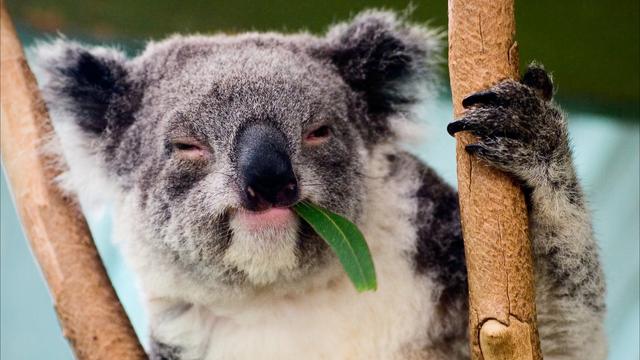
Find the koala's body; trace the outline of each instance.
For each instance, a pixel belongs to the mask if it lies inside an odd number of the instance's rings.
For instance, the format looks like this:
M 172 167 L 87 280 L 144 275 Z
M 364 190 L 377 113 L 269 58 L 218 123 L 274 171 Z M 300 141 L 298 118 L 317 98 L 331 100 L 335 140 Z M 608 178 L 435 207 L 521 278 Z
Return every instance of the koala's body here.
M 152 359 L 468 359 L 467 284 L 457 196 L 429 167 L 404 150 L 398 128 L 411 121 L 411 107 L 424 100 L 435 86 L 439 41 L 438 34 L 384 12 L 365 12 L 350 22 L 334 26 L 326 36 L 266 34 L 173 37 L 147 46 L 143 53 L 129 61 L 119 51 L 60 40 L 35 48 L 46 98 L 68 167 L 61 184 L 82 196 L 106 196 L 115 208 L 116 237 L 129 263 L 137 275 L 149 315 Z M 449 132 L 472 131 L 480 142 L 467 150 L 521 180 L 527 194 L 536 267 L 538 321 L 544 355 L 548 359 L 603 359 L 606 348 L 603 335 L 604 285 L 588 212 L 573 168 L 565 121 L 551 100 L 551 80 L 541 68 L 531 68 L 521 82 L 507 81 L 465 100 L 466 116 L 448 127 Z M 379 290 L 358 295 L 329 247 L 289 208 L 301 199 L 313 202 L 352 219 L 365 234 L 375 263 Z

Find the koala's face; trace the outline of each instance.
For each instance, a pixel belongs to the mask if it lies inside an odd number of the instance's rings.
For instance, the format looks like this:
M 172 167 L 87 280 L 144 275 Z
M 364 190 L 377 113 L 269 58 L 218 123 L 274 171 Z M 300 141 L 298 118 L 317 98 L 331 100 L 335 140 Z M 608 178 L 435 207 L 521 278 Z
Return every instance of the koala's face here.
M 405 27 L 389 14 L 371 13 L 359 16 L 349 25 L 337 25 L 325 38 L 252 34 L 239 36 L 177 37 L 149 46 L 143 54 L 131 61 L 110 50 L 82 48 L 76 44 L 58 43 L 41 52 L 51 75 L 45 93 L 49 106 L 71 115 L 91 148 L 132 205 L 136 220 L 144 230 L 137 241 L 144 241 L 171 262 L 200 279 L 238 286 L 263 286 L 296 280 L 337 264 L 325 243 L 291 209 L 297 202 L 306 200 L 358 221 L 366 199 L 365 174 L 368 148 L 393 136 L 387 119 L 417 100 L 414 86 L 430 76 L 425 66 L 431 51 L 429 34 L 416 27 Z
M 183 40 L 145 59 L 140 66 L 148 71 L 156 64 L 163 63 L 162 73 L 149 75 L 139 111 L 143 148 L 151 149 L 135 177 L 136 189 L 146 201 L 140 202 L 147 228 L 158 229 L 158 237 L 171 250 L 182 256 L 189 253 L 187 263 L 207 264 L 201 270 L 205 272 L 216 266 L 251 282 L 261 284 L 295 276 L 322 263 L 328 251 L 327 246 L 289 208 L 299 201 L 310 201 L 357 220 L 362 200 L 362 182 L 363 140 L 353 123 L 350 108 L 353 100 L 348 88 L 337 74 L 319 61 L 289 45 L 258 38 L 247 38 L 220 45 L 217 40 L 204 40 L 192 45 Z

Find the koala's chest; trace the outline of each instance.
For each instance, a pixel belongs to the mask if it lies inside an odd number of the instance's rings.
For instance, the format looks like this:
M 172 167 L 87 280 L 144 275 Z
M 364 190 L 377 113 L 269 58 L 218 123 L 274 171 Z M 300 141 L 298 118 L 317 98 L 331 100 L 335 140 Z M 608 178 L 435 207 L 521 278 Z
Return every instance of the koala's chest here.
M 425 335 L 431 322 L 433 305 L 428 294 L 428 284 L 419 284 L 404 266 L 399 266 L 393 275 L 396 280 L 392 282 L 384 281 L 387 274 L 382 274 L 381 285 L 376 293 L 355 294 L 348 282 L 344 287 L 296 299 L 262 302 L 231 313 L 213 315 L 213 311 L 189 310 L 198 312 L 198 318 L 183 323 L 190 328 L 181 330 L 173 328 L 170 332 L 191 333 L 180 341 L 196 353 L 193 358 L 216 359 L 385 359 L 404 358 L 404 354 L 411 349 L 423 348 L 429 342 Z M 396 277 L 402 271 L 406 277 Z

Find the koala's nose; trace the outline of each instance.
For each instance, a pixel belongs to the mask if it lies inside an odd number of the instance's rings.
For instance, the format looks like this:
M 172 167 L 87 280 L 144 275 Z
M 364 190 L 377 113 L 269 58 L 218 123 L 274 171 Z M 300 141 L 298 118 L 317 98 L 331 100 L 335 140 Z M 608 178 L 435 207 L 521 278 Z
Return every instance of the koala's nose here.
M 273 206 L 284 207 L 293 205 L 298 199 L 298 185 L 287 149 L 285 136 L 273 126 L 264 124 L 254 124 L 244 129 L 239 135 L 237 142 L 239 178 L 241 183 L 243 204 L 248 210 L 261 211 Z

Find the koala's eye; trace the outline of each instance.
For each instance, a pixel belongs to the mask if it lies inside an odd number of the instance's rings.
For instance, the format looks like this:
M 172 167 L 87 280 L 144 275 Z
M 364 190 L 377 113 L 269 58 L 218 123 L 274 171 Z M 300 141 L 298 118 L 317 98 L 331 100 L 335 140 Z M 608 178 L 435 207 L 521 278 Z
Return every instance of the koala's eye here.
M 174 144 L 174 146 L 177 150 L 184 151 L 190 151 L 201 150 L 199 146 L 192 144 L 181 143 L 178 143 Z
M 315 129 L 310 132 L 305 136 L 304 140 L 306 144 L 314 145 L 323 143 L 328 140 L 332 133 L 331 127 L 327 125 L 323 125 Z
M 178 155 L 183 157 L 196 159 L 204 157 L 206 153 L 205 147 L 195 140 L 187 139 L 179 139 L 172 142 L 172 146 L 175 151 Z

